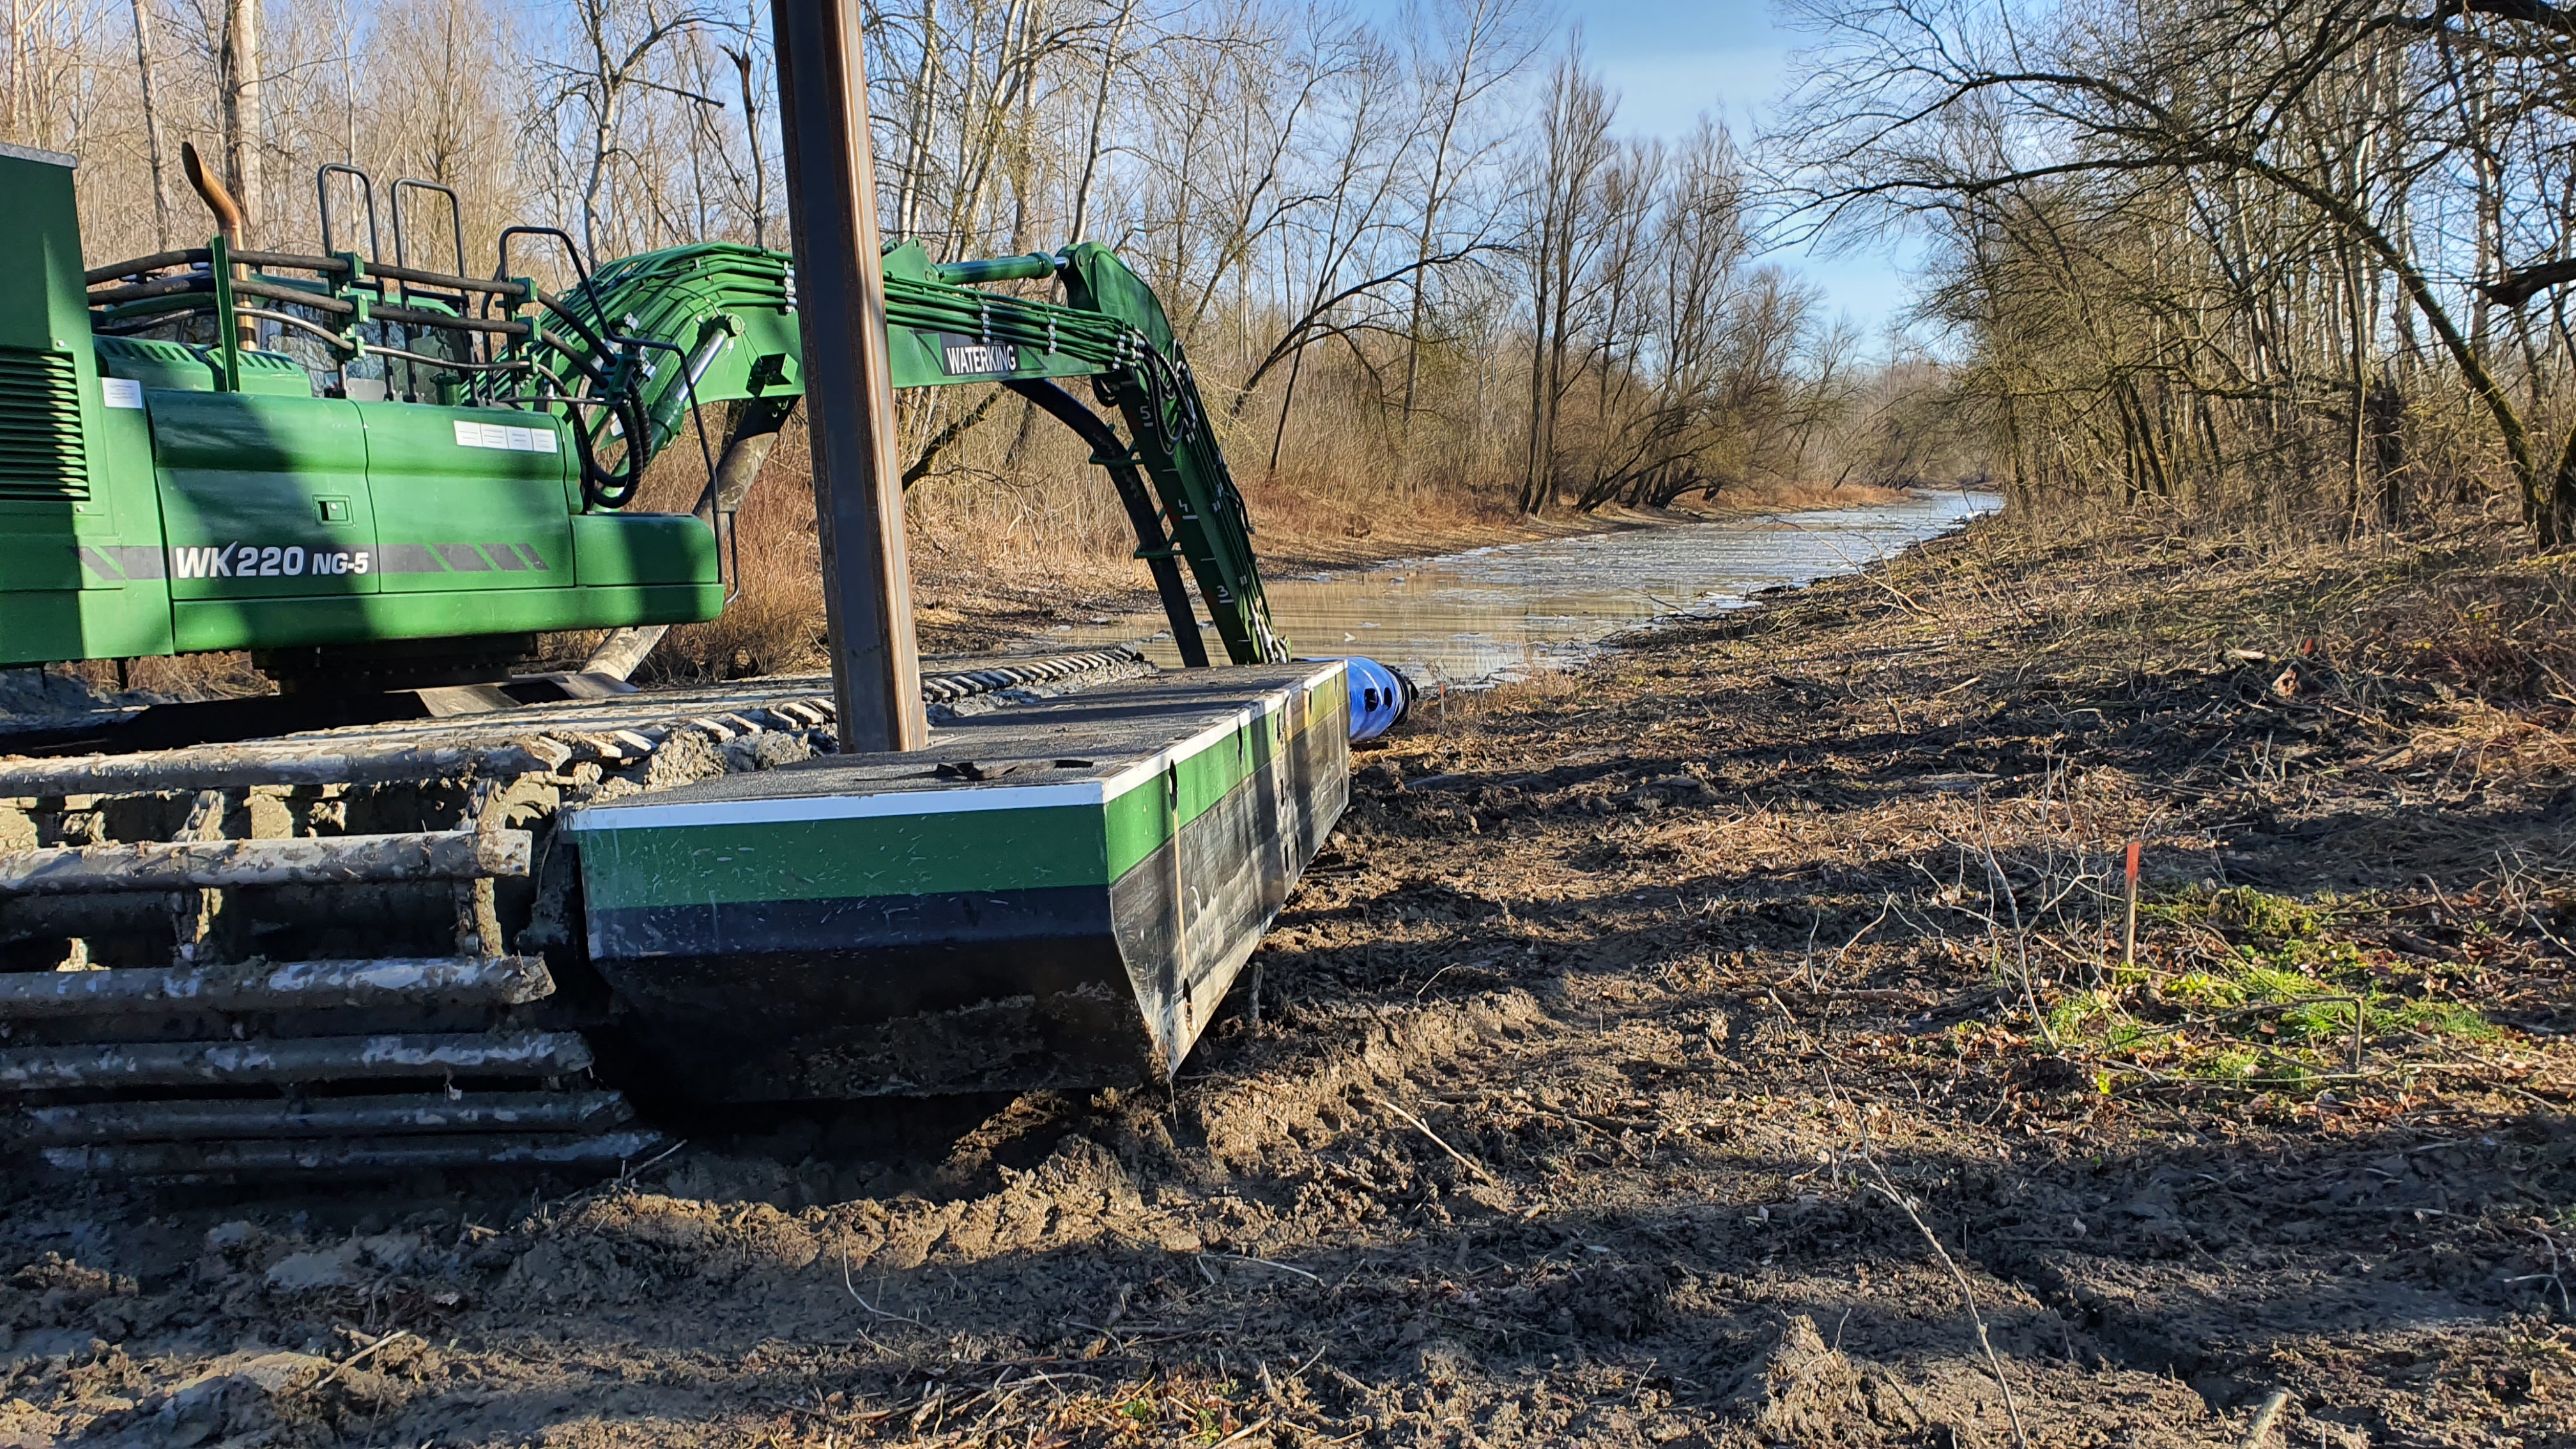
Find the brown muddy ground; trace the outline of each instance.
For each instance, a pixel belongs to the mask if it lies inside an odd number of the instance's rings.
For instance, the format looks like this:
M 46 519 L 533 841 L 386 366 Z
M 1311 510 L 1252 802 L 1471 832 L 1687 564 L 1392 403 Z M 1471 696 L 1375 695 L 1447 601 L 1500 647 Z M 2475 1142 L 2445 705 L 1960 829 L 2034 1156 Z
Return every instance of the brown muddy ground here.
M 2576 1445 L 2571 1000 L 2566 570 L 2452 540 L 2357 556 L 2134 537 L 2049 544 L 1995 525 L 1740 616 L 1643 637 L 1583 674 L 1449 702 L 1365 760 L 1356 807 L 1261 955 L 1261 1011 L 1221 1021 L 1173 1091 L 895 1108 L 833 1120 L 718 1122 L 630 1182 L 555 1197 L 494 1183 L 324 1198 L 27 1197 L 0 1222 L 0 1445 L 1325 1445 L 2237 1445 L 2274 1389 L 2287 1397 L 2259 1443 L 2306 1446 Z M 2121 845 L 2145 843 L 2135 964 L 2125 951 Z

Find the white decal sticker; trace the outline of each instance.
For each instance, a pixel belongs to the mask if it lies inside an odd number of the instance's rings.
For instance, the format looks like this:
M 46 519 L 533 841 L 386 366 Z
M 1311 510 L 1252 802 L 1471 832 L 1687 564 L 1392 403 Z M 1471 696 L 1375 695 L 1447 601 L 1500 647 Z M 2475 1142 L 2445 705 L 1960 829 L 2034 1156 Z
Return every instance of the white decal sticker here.
M 104 405 L 111 408 L 138 409 L 143 408 L 142 389 L 139 380 L 119 378 L 101 378 Z
M 551 428 L 529 428 L 480 423 L 459 419 L 453 422 L 454 439 L 458 446 L 550 454 L 557 452 L 557 440 Z
M 251 577 L 297 577 L 309 571 L 317 575 L 367 574 L 371 569 L 370 551 L 288 546 L 235 543 L 217 547 L 177 547 L 170 550 L 170 576 L 179 579 Z
M 943 346 L 943 372 L 951 376 L 1015 371 L 1017 367 L 1016 349 L 1008 344 L 951 343 Z
M 200 548 L 181 547 L 172 549 L 172 576 L 179 579 L 232 577 L 232 559 L 237 545 L 225 545 L 219 549 L 210 547 Z

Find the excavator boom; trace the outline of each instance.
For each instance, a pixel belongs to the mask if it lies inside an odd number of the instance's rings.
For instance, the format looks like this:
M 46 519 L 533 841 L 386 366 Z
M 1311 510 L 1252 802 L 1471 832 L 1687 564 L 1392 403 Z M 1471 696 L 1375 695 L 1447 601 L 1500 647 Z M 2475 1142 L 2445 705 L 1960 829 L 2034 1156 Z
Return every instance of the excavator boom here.
M 1078 432 L 1117 487 L 1188 664 L 1208 662 L 1178 565 L 1185 562 L 1230 661 L 1278 663 L 1288 651 L 1271 622 L 1250 543 L 1250 518 L 1225 464 L 1183 350 L 1152 290 L 1108 249 L 1084 242 L 1059 253 L 940 264 L 909 242 L 884 257 L 890 367 L 896 389 L 1000 383 Z M 568 396 L 590 377 L 611 378 L 634 393 L 631 409 L 597 409 L 584 458 L 610 453 L 605 433 L 629 426 L 629 412 L 650 430 L 642 459 L 677 444 L 696 408 L 720 401 L 749 403 L 725 451 L 778 426 L 803 388 L 791 260 L 783 253 L 726 244 L 702 244 L 622 260 L 601 268 L 555 309 L 591 327 L 539 327 L 524 350 L 535 374 Z M 1059 280 L 1068 298 L 1061 305 L 985 290 L 986 283 Z M 1125 423 L 1125 436 L 1056 384 L 1089 377 L 1094 395 Z M 508 396 L 488 379 L 476 387 L 497 402 Z M 625 497 L 632 485 L 608 475 L 612 496 Z
M 344 248 L 303 254 L 252 249 L 229 239 L 81 271 L 68 165 L 40 153 L 0 150 L 0 189 L 21 198 L 0 233 L 39 264 L 20 274 L 24 302 L 0 318 L 0 528 L 1 665 L 242 648 L 304 690 L 384 688 L 396 675 L 488 677 L 536 632 L 703 621 L 726 604 L 718 535 L 803 390 L 792 263 L 784 252 L 707 243 L 621 258 L 590 272 L 561 233 L 512 228 L 493 278 L 442 273 Z M 1002 384 L 1077 430 L 1118 489 L 1187 663 L 1207 657 L 1183 569 L 1232 663 L 1276 662 L 1289 654 L 1267 614 L 1243 502 L 1228 473 L 1185 355 L 1152 291 L 1105 248 L 1081 243 L 1056 254 L 937 265 L 910 243 L 886 256 L 889 355 L 897 387 Z M 709 477 L 694 517 L 632 507 L 655 457 L 694 444 Z M 509 269 L 552 238 L 580 277 L 560 296 Z M 988 283 L 1056 279 L 1062 303 L 1010 296 Z M 1056 385 L 1084 377 L 1118 426 Z M 733 404 L 722 445 L 704 431 L 713 404 Z

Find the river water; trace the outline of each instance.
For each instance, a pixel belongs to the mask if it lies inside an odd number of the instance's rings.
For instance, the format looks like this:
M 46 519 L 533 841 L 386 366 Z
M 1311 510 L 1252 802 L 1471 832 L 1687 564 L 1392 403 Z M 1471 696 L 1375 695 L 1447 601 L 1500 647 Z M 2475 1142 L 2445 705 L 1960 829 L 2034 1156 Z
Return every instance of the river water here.
M 1485 685 L 1579 664 L 1612 635 L 1658 618 L 1706 615 L 1741 606 L 1757 591 L 1851 572 L 1997 508 L 1993 495 L 1925 493 L 1894 504 L 1648 527 L 1497 546 L 1356 570 L 1264 581 L 1274 620 L 1302 657 L 1359 653 L 1406 671 L 1421 685 Z M 1142 641 L 1148 656 L 1169 667 L 1180 662 L 1161 614 L 1149 613 L 1061 628 L 1042 638 L 1051 649 Z M 1221 662 L 1223 645 L 1208 631 L 1209 653 Z

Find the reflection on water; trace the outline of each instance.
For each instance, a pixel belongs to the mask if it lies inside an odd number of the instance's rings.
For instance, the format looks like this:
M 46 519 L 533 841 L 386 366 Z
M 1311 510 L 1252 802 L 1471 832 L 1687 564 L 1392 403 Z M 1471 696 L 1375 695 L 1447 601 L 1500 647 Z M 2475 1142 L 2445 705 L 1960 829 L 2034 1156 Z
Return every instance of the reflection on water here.
M 1850 572 L 1998 507 L 1991 495 L 1927 494 L 1890 506 L 1802 512 L 1756 519 L 1654 527 L 1501 546 L 1358 571 L 1264 581 L 1274 618 L 1302 656 L 1361 653 L 1406 671 L 1420 683 L 1489 683 L 1574 665 L 1611 634 L 1655 617 L 1706 614 L 1740 606 L 1755 591 Z M 1146 652 L 1166 667 L 1179 662 L 1159 614 L 1142 614 L 1045 635 L 1048 648 L 1131 641 L 1151 632 Z M 1208 652 L 1221 662 L 1224 650 L 1211 628 Z

